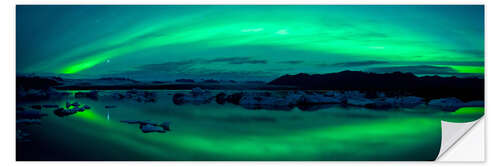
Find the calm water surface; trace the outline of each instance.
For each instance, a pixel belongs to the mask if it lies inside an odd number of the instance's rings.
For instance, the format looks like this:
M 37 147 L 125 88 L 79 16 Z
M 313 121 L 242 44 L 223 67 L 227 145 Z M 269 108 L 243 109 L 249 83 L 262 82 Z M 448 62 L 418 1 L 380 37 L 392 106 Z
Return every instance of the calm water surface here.
M 30 125 L 22 128 L 30 135 L 31 142 L 17 142 L 17 160 L 24 160 L 434 160 L 439 151 L 441 135 L 440 120 L 464 122 L 474 120 L 482 115 L 484 108 L 468 108 L 452 113 L 421 107 L 410 109 L 373 110 L 364 108 L 336 106 L 309 111 L 303 111 L 295 107 L 291 111 L 271 110 L 250 110 L 231 104 L 220 105 L 215 103 L 197 105 L 193 104 L 176 105 L 172 103 L 172 94 L 180 91 L 156 91 L 158 100 L 154 103 L 140 103 L 130 100 L 117 100 L 109 96 L 110 91 L 103 91 L 98 100 L 72 98 L 31 103 L 20 103 L 19 106 L 29 106 L 33 104 L 57 104 L 64 107 L 66 101 L 74 101 L 91 106 L 91 110 L 64 117 L 59 117 L 52 113 L 53 109 L 42 109 L 49 116 L 41 118 L 41 125 Z M 171 122 L 171 131 L 166 133 L 143 133 L 138 126 L 118 122 L 121 120 L 150 120 L 159 122 L 167 121 Z M 104 105 L 114 105 L 118 108 L 105 109 Z

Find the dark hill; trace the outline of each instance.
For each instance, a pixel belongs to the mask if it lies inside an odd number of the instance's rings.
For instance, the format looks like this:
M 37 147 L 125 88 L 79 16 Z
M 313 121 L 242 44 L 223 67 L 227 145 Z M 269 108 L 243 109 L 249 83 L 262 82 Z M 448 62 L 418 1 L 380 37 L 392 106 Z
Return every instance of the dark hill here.
M 338 73 L 318 74 L 308 74 L 302 73 L 294 75 L 284 75 L 268 83 L 271 85 L 280 85 L 295 86 L 299 89 L 310 90 L 358 90 L 370 92 L 383 91 L 390 94 L 397 95 L 413 95 L 428 98 L 451 97 L 457 97 L 466 100 L 484 100 L 484 79 L 430 76 L 418 77 L 411 73 L 403 73 L 399 72 L 380 74 L 357 71 L 343 71 Z
M 36 76 L 17 76 L 16 79 L 16 86 L 19 90 L 19 88 L 28 89 L 34 89 L 43 90 L 48 89 L 55 86 L 61 85 L 60 81 L 62 81 L 62 78 L 56 77 L 44 78 Z

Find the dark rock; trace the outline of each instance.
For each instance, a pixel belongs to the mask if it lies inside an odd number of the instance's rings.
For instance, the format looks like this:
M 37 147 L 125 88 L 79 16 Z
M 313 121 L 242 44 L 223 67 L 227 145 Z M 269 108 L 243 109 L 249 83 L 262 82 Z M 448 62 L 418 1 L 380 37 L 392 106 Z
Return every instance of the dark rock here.
M 230 95 L 227 96 L 226 101 L 233 104 L 237 104 L 237 105 L 239 104 L 242 97 L 243 97 L 243 93 L 241 92 L 237 93 L 234 93 Z
M 216 102 L 219 104 L 224 104 L 226 101 L 226 94 L 223 92 L 219 93 L 216 95 Z
M 148 120 L 144 121 L 134 120 L 122 120 L 119 122 L 130 124 L 137 124 L 141 125 L 139 127 L 143 133 L 147 133 L 154 132 L 164 133 L 166 131 L 170 131 L 170 125 L 168 122 L 164 122 L 160 124 Z
M 75 93 L 75 98 L 87 98 L 94 99 L 94 100 L 98 99 L 98 91 L 91 91 L 89 92 L 79 92 Z
M 178 105 L 181 104 L 185 103 L 184 100 L 184 98 L 185 94 L 181 93 L 176 93 L 175 95 L 174 93 L 173 99 L 173 103 Z
M 48 105 L 43 105 L 44 108 L 57 108 L 60 106 L 56 105 L 46 104 Z
M 42 108 L 42 106 L 40 105 L 32 105 L 31 108 L 41 110 Z
M 61 117 L 69 115 L 76 113 L 74 112 L 70 112 L 66 110 L 63 108 L 59 108 L 53 111 L 55 115 L 56 115 L 60 117 Z
M 140 125 L 140 129 L 141 129 L 143 133 L 157 132 L 161 133 L 165 133 L 165 130 L 161 127 L 150 124 L 146 124 L 144 125 Z
M 90 106 L 86 105 L 83 107 L 74 106 L 73 108 L 69 108 L 65 109 L 63 108 L 59 108 L 55 110 L 54 109 L 54 114 L 60 117 L 62 117 L 74 114 L 78 112 L 83 112 L 87 109 L 90 109 Z M 88 107 L 85 107 L 86 106 Z
M 159 125 L 159 126 L 163 128 L 164 130 L 169 131 L 170 131 L 170 126 L 169 122 L 164 122 Z

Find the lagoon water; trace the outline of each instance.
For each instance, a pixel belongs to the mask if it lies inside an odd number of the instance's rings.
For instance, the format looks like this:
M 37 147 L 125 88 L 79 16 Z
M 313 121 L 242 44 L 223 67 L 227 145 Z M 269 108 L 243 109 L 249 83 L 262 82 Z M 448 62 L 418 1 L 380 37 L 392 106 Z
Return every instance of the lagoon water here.
M 17 160 L 434 160 L 439 152 L 441 133 L 441 120 L 460 122 L 472 121 L 482 116 L 484 108 L 467 108 L 454 112 L 445 112 L 423 106 L 411 109 L 375 110 L 357 107 L 332 106 L 306 111 L 296 108 L 287 111 L 279 110 L 252 110 L 228 103 L 221 105 L 214 102 L 207 104 L 193 104 L 175 105 L 172 101 L 172 94 L 185 91 L 155 91 L 158 99 L 153 103 L 141 103 L 130 100 L 118 100 L 109 96 L 112 91 L 102 91 L 98 100 L 73 98 L 25 103 L 18 102 L 18 106 L 28 107 L 34 104 L 57 104 L 64 107 L 66 101 L 77 101 L 81 104 L 88 104 L 92 109 L 64 117 L 59 117 L 54 114 L 52 108 L 42 110 L 49 115 L 41 119 L 41 124 L 18 127 L 31 134 L 29 138 L 32 142 L 17 142 Z M 171 123 L 171 131 L 164 133 L 143 133 L 137 125 L 120 123 L 120 120 L 148 120 L 160 122 L 167 121 Z M 114 105 L 118 107 L 106 109 L 105 105 Z

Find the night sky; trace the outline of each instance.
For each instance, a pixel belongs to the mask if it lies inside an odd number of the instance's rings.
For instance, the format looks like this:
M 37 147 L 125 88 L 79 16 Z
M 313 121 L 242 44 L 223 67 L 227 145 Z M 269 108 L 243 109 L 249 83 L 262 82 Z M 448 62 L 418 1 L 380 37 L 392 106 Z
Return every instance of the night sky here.
M 27 74 L 54 75 L 74 78 L 125 77 L 148 80 L 168 80 L 178 78 L 252 80 L 269 80 L 285 74 L 310 73 L 327 73 L 348 70 L 358 70 L 381 73 L 397 71 L 410 72 L 420 75 L 434 75 L 467 77 L 484 75 L 484 6 L 345 6 L 336 6 L 16 6 L 16 34 L 17 74 Z

